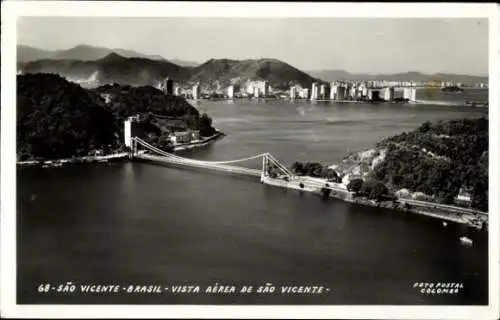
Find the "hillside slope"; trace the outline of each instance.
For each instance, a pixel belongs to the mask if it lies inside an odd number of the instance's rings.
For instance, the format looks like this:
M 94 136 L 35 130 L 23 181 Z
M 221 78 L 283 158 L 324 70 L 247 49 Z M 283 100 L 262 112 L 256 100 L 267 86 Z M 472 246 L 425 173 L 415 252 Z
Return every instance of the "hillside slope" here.
M 155 60 L 143 58 L 128 58 L 113 52 L 98 60 L 88 61 L 69 59 L 44 59 L 21 64 L 20 69 L 25 73 L 55 73 L 63 76 L 72 81 L 80 83 L 85 86 L 94 87 L 105 84 L 117 83 L 136 86 L 155 85 L 160 81 L 168 77 L 187 87 L 199 81 L 203 86 L 211 88 L 222 87 L 235 83 L 240 84 L 255 80 L 268 80 L 273 87 L 285 89 L 291 84 L 299 84 L 308 88 L 316 79 L 284 62 L 274 59 L 245 60 L 241 61 L 226 59 L 212 59 L 200 65 L 193 67 L 183 67 L 165 60 Z
M 112 53 L 101 59 L 92 61 L 68 60 L 40 60 L 31 62 L 24 64 L 22 69 L 24 73 L 55 73 L 74 81 L 86 79 L 96 75 L 94 86 L 101 84 L 115 83 L 127 84 L 136 86 L 151 85 L 156 85 L 158 81 L 171 77 L 181 80 L 189 78 L 189 72 L 187 69 L 166 61 L 153 60 L 142 58 L 126 58 L 115 53 Z
M 223 85 L 228 85 L 231 83 L 242 83 L 249 80 L 267 80 L 275 87 L 280 87 L 285 88 L 291 83 L 296 83 L 306 87 L 310 86 L 315 79 L 306 73 L 282 61 L 274 59 L 242 60 L 242 61 L 226 59 L 212 59 L 192 69 L 190 79 L 192 81 L 199 81 L 203 83 L 213 84 L 216 79 Z
M 21 161 L 36 158 L 43 158 L 54 159 L 86 154 L 89 150 L 109 145 L 116 145 L 116 134 L 118 130 L 112 113 L 104 107 L 103 103 L 98 96 L 87 91 L 76 84 L 67 81 L 59 76 L 51 74 L 34 74 L 17 76 L 17 133 L 18 157 Z
M 336 168 L 344 174 L 349 173 L 360 174 L 368 179 L 374 179 L 383 182 L 393 190 L 407 189 L 412 192 L 420 192 L 437 202 L 451 204 L 461 189 L 468 190 L 472 193 L 472 206 L 483 211 L 488 211 L 488 120 L 484 118 L 446 121 L 441 121 L 434 123 L 426 122 L 416 130 L 400 134 L 380 141 L 374 149 L 352 154 L 345 157 Z

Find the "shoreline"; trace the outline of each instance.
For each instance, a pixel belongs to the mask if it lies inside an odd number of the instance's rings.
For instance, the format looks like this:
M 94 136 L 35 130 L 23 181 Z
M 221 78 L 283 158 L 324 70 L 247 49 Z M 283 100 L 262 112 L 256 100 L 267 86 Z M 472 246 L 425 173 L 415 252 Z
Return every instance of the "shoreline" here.
M 295 102 L 309 102 L 313 103 L 322 102 L 328 102 L 338 104 L 357 104 L 361 103 L 372 104 L 382 104 L 411 105 L 431 105 L 442 106 L 459 107 L 482 108 L 488 108 L 489 103 L 484 101 L 476 101 L 475 105 L 464 102 L 460 102 L 441 100 L 424 100 L 420 99 L 413 101 L 401 102 L 380 100 L 382 101 L 356 100 L 346 100 L 324 99 L 318 99 L 312 100 L 309 98 L 297 98 L 293 99 L 287 98 L 286 99 L 280 98 L 250 98 L 252 99 L 244 98 L 219 98 L 215 99 L 206 99 L 188 100 L 191 102 L 196 103 L 221 101 L 225 102 L 252 101 L 263 102 L 284 101 L 292 103 Z
M 16 161 L 16 167 L 26 167 L 41 166 L 44 168 L 50 168 L 65 166 L 63 165 L 76 164 L 103 163 L 129 160 L 129 152 L 122 152 L 108 155 L 96 156 L 86 156 L 67 158 L 42 160 Z M 215 134 L 200 141 L 179 145 L 174 147 L 174 152 L 203 147 L 212 143 L 226 134 L 217 129 Z
M 226 135 L 218 129 L 216 129 L 215 128 L 216 132 L 213 136 L 207 137 L 200 141 L 192 142 L 183 144 L 179 144 L 175 146 L 174 147 L 174 152 L 176 151 L 180 151 L 192 149 L 200 147 L 203 147 L 214 142 L 218 139 Z
M 79 164 L 108 162 L 112 162 L 122 160 L 128 158 L 128 152 L 121 152 L 108 155 L 98 156 L 85 156 L 68 158 L 58 159 L 43 160 L 19 161 L 16 162 L 16 166 L 22 167 L 33 166 L 39 166 L 58 167 L 62 166 L 66 164 Z
M 444 221 L 447 221 L 456 223 L 480 230 L 484 229 L 488 230 L 488 214 L 477 214 L 461 212 L 457 209 L 455 210 L 451 207 L 447 210 L 437 208 L 438 204 L 428 203 L 436 206 L 430 209 L 424 205 L 417 205 L 413 202 L 410 208 L 404 208 L 405 203 L 411 202 L 401 198 L 395 202 L 391 201 L 384 201 L 378 202 L 354 195 L 352 192 L 348 191 L 343 184 L 327 182 L 331 191 L 327 198 L 332 198 L 346 202 L 364 206 L 375 207 L 406 213 L 408 212 L 413 214 L 425 216 Z M 325 185 L 306 176 L 300 176 L 297 180 L 287 181 L 277 178 L 271 178 L 264 175 L 261 179 L 261 183 L 272 186 L 301 191 L 304 191 L 320 195 L 322 194 L 322 190 Z

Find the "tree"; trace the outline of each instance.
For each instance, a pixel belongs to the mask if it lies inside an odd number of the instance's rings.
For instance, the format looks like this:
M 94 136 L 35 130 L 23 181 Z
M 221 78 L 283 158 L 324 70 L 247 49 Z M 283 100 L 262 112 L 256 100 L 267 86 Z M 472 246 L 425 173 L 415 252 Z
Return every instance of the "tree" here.
M 325 187 L 321 189 L 322 198 L 325 199 L 329 198 L 330 195 L 332 190 L 328 188 Z
M 267 171 L 270 177 L 273 178 L 277 178 L 279 174 L 279 169 L 275 166 L 277 165 L 272 164 L 268 164 Z
M 201 126 L 200 125 L 201 118 L 200 118 L 195 114 L 188 114 L 183 117 L 187 127 L 190 129 L 197 129 Z
M 348 191 L 350 191 L 356 193 L 356 194 L 360 192 L 363 186 L 363 180 L 361 179 L 352 179 L 347 186 Z
M 332 182 L 336 182 L 336 183 L 340 182 L 340 178 L 335 170 L 330 168 L 325 167 L 323 170 L 322 177 L 327 179 L 328 181 Z
M 303 163 L 296 161 L 292 164 L 292 165 L 291 169 L 293 173 L 297 174 L 298 175 L 303 175 L 304 173 L 304 167 Z
M 369 198 L 372 199 L 376 199 L 374 200 L 381 201 L 388 193 L 388 189 L 383 183 L 379 182 L 375 184 L 375 185 L 371 190 Z
M 418 130 L 423 133 L 427 132 L 431 129 L 432 125 L 430 121 L 427 121 L 425 122 L 420 126 Z
M 214 128 L 212 126 L 212 119 L 205 113 L 203 113 L 200 118 L 199 121 L 199 125 L 200 135 L 205 136 L 210 136 L 214 134 L 215 132 Z
M 372 199 L 380 201 L 383 197 L 385 195 L 389 192 L 388 191 L 387 187 L 381 182 L 376 180 L 369 180 L 365 182 L 364 182 L 361 189 L 360 193 Z

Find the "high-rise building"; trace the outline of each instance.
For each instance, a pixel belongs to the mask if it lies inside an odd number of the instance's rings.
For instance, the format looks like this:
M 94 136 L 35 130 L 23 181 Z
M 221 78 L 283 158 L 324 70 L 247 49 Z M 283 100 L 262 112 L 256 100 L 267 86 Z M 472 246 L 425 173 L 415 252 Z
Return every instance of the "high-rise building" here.
M 336 100 L 344 100 L 346 97 L 346 89 L 347 89 L 344 85 L 341 85 L 337 86 Z
M 404 99 L 408 99 L 410 101 L 416 101 L 416 88 L 407 87 L 409 88 L 404 88 L 403 97 Z
M 330 86 L 330 92 L 329 96 L 330 100 L 333 100 L 337 98 L 337 84 L 334 82 L 332 82 Z
M 311 91 L 311 95 L 310 99 L 313 100 L 317 100 L 319 95 L 319 89 L 316 83 L 314 81 L 312 84 Z
M 320 99 L 324 100 L 326 97 L 327 89 L 325 84 L 321 84 L 320 86 L 320 90 L 319 95 Z
M 176 86 L 174 90 L 174 95 L 179 96 L 180 96 L 181 92 L 181 88 L 178 86 Z
M 301 92 L 300 93 L 300 97 L 304 99 L 308 99 L 309 97 L 309 89 L 307 88 L 303 88 Z
M 259 95 L 265 96 L 269 95 L 269 85 L 268 81 L 258 81 L 257 83 L 257 87 L 259 91 Z
M 230 85 L 227 89 L 227 94 L 228 98 L 233 98 L 234 96 L 234 92 L 235 90 L 234 85 Z
M 354 99 L 356 98 L 356 88 L 354 84 L 351 84 L 348 91 L 349 97 L 349 98 Z
M 387 87 L 382 90 L 382 99 L 386 101 L 392 101 L 394 98 L 394 87 Z
M 260 92 L 259 87 L 254 87 L 254 96 L 255 98 L 259 98 L 260 96 Z
M 192 89 L 192 91 L 193 99 L 196 100 L 200 99 L 200 89 L 199 84 L 195 84 Z

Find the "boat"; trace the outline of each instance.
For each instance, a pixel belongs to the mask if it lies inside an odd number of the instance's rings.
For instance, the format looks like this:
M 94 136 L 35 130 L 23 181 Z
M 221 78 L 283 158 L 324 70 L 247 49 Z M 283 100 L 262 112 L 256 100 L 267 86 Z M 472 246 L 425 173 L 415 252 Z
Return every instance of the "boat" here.
M 457 86 L 449 86 L 441 89 L 442 92 L 448 92 L 459 93 L 463 93 L 464 91 L 465 90 Z
M 472 245 L 473 241 L 469 238 L 465 236 L 464 236 L 460 237 L 460 239 L 461 243 L 465 245 L 470 245 L 468 246 Z

